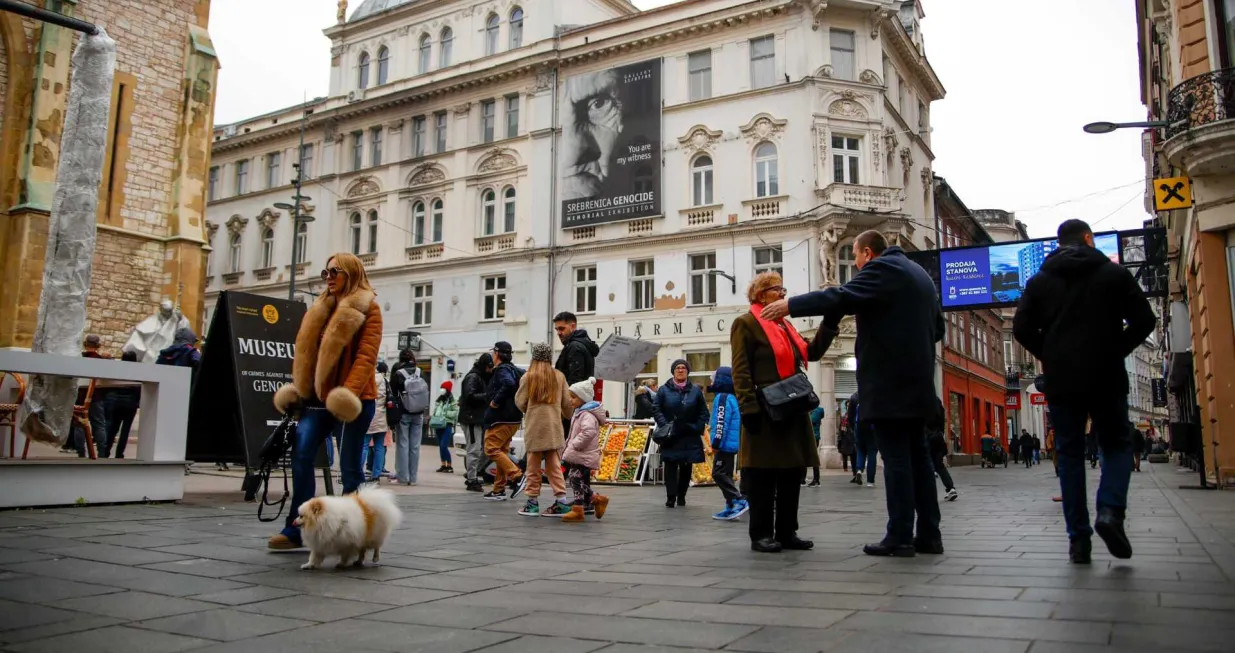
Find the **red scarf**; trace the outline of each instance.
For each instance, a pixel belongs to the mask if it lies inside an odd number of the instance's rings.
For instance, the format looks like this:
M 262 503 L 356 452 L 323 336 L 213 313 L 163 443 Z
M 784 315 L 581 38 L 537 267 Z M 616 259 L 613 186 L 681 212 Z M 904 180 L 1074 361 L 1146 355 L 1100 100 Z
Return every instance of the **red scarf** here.
M 763 329 L 773 350 L 779 375 L 783 379 L 790 377 L 797 372 L 797 363 L 790 342 L 799 349 L 803 367 L 805 367 L 808 356 L 807 345 L 791 322 L 783 319 L 778 321 L 765 320 L 760 316 L 764 306 L 757 304 L 752 304 L 750 309 L 752 314 Z

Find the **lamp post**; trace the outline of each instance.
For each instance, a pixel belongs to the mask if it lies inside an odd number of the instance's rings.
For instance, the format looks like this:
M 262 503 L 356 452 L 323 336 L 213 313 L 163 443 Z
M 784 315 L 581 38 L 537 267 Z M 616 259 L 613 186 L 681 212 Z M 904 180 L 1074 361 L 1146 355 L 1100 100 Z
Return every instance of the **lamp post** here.
M 1170 121 L 1151 121 L 1119 123 L 1100 121 L 1085 125 L 1083 129 L 1086 133 L 1093 134 L 1104 134 L 1113 132 L 1119 129 L 1128 128 L 1163 128 L 1171 126 Z
M 731 291 L 735 296 L 737 293 L 737 288 L 736 277 L 720 270 L 709 270 L 708 274 L 714 277 L 719 276 L 731 281 Z

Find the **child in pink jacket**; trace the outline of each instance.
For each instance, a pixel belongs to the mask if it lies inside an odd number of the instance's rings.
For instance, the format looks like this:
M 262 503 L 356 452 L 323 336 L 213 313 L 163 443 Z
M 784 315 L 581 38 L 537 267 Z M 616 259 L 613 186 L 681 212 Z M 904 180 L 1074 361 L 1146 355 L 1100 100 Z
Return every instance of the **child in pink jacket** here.
M 602 518 L 607 508 L 609 498 L 592 492 L 590 481 L 591 471 L 599 468 L 600 457 L 599 442 L 599 428 L 608 421 L 603 406 L 594 400 L 594 378 L 569 386 L 570 398 L 575 411 L 572 417 L 562 459 L 574 494 L 574 501 L 571 511 L 562 517 L 563 522 L 584 522 L 586 507 L 593 506 L 597 520 Z

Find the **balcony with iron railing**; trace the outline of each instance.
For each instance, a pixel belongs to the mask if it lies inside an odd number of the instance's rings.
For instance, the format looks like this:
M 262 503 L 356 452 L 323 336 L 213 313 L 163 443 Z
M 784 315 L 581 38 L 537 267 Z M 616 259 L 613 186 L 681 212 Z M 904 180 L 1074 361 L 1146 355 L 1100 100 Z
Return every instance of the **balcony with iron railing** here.
M 1191 176 L 1228 174 L 1235 173 L 1235 67 L 1210 72 L 1188 79 L 1170 91 L 1167 102 L 1167 124 L 1163 151 L 1172 164 L 1186 169 Z

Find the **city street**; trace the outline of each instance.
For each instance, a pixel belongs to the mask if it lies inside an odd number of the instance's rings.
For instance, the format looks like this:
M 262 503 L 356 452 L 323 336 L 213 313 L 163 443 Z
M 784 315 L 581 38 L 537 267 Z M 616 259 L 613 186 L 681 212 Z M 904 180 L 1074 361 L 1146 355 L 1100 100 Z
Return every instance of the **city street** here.
M 0 650 L 17 653 L 87 650 L 156 653 L 176 651 L 390 651 L 677 652 L 716 650 L 763 652 L 814 651 L 913 651 L 970 652 L 1229 651 L 1235 634 L 1235 536 L 1235 495 L 1175 489 L 1196 480 L 1173 464 L 1148 465 L 1133 478 L 1128 527 L 1137 554 L 1131 561 L 1113 561 L 1097 541 L 1093 567 L 1070 567 L 1052 468 L 954 469 L 962 498 L 942 505 L 946 555 L 882 560 L 861 555 L 860 546 L 878 539 L 883 529 L 883 490 L 851 486 L 846 475 L 828 474 L 821 489 L 803 489 L 802 535 L 816 540 L 815 551 L 762 556 L 749 551 L 744 524 L 712 521 L 720 496 L 715 488 L 695 488 L 685 509 L 665 509 L 661 487 L 619 488 L 604 520 L 575 525 L 518 516 L 516 502 L 496 503 L 446 487 L 461 484 L 458 476 L 422 474 L 422 487 L 399 489 L 406 522 L 383 551 L 381 567 L 342 571 L 300 571 L 305 552 L 269 553 L 264 539 L 276 530 L 255 520 L 255 506 L 241 503 L 230 479 L 194 474 L 183 504 L 84 507 L 0 513 Z

